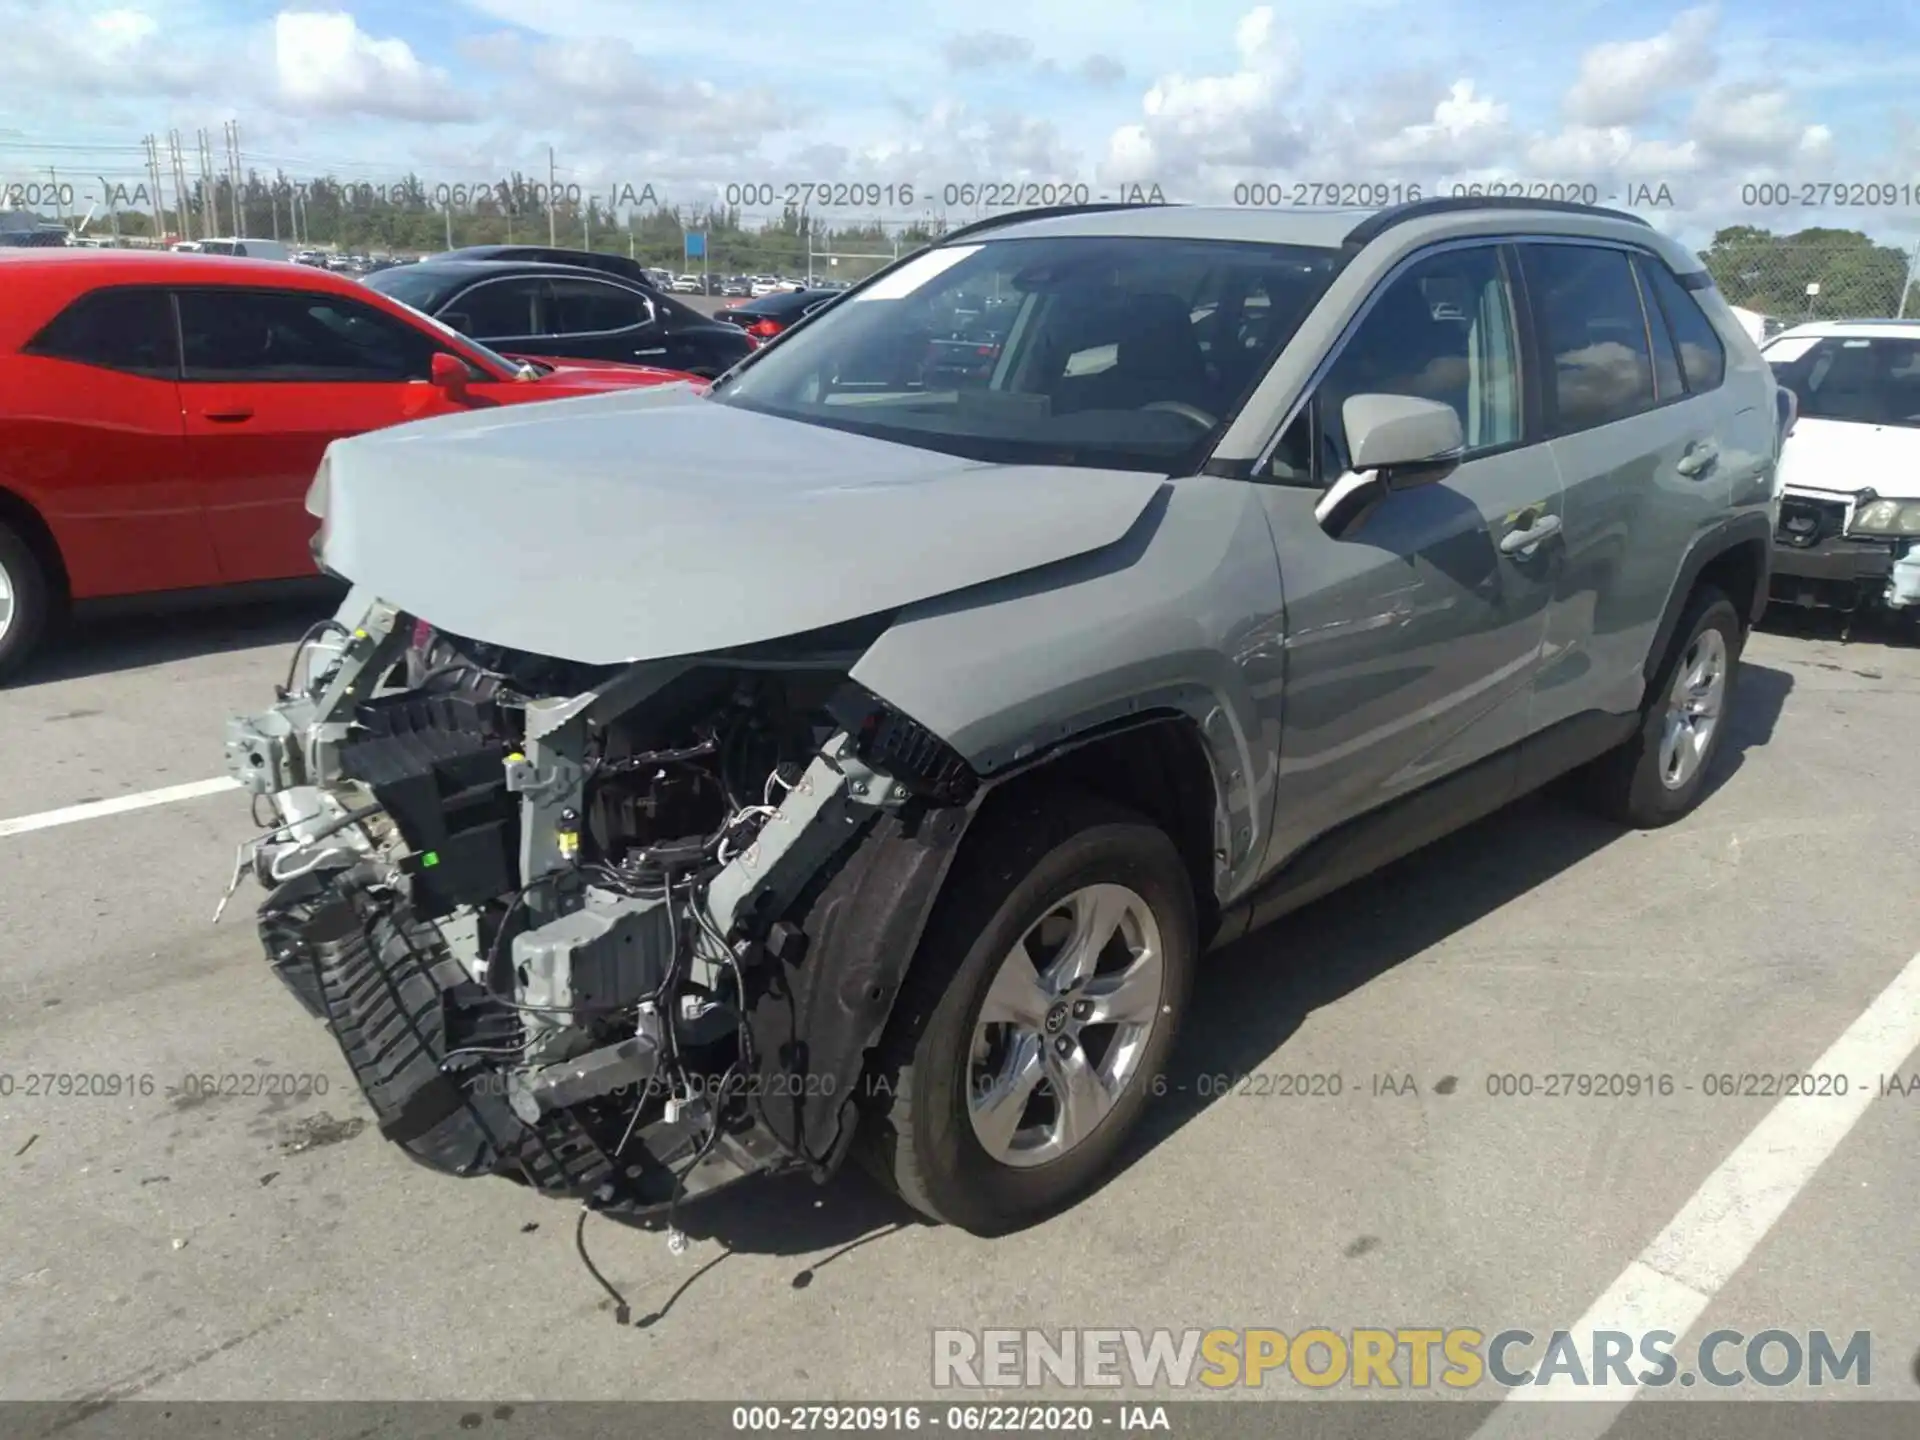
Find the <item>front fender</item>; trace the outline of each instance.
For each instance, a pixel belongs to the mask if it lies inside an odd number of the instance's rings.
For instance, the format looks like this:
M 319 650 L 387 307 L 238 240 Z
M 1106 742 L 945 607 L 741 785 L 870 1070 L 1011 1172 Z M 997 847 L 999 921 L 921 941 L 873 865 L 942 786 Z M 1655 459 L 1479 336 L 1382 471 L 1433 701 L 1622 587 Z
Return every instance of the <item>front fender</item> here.
M 853 679 L 939 736 L 987 780 L 1076 738 L 1151 713 L 1185 715 L 1205 740 L 1226 824 L 1228 850 L 1216 899 L 1227 904 L 1253 884 L 1270 822 L 1279 736 L 1284 620 L 1279 570 L 1264 511 L 1253 487 L 1243 482 L 1199 475 L 1167 485 L 1122 540 L 1098 552 L 906 609 L 852 669 Z

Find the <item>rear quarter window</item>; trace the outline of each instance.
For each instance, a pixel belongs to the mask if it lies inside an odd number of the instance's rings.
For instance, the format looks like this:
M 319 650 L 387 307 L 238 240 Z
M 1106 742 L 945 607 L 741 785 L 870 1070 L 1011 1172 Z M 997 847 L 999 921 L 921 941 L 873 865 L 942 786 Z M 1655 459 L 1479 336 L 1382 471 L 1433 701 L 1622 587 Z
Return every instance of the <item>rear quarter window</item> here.
M 175 379 L 178 371 L 178 337 L 171 300 L 165 290 L 129 287 L 97 290 L 76 299 L 49 322 L 24 347 L 28 353 L 151 378 Z
M 1650 257 L 1640 257 L 1641 272 L 1659 311 L 1663 312 L 1679 354 L 1680 367 L 1689 393 L 1700 394 L 1718 388 L 1725 379 L 1726 351 L 1718 332 L 1692 295 L 1665 264 Z

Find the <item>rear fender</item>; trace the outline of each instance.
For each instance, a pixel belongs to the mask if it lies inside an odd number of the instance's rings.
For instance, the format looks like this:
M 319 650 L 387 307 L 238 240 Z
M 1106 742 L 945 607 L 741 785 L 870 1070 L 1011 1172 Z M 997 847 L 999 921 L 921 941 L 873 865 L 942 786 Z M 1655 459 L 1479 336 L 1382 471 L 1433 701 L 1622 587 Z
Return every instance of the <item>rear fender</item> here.
M 1742 620 L 1747 626 L 1757 623 L 1766 608 L 1771 563 L 1772 527 L 1768 510 L 1750 510 L 1735 514 L 1698 537 L 1685 556 L 1644 663 L 1644 677 L 1650 685 L 1666 653 L 1686 605 L 1702 575 L 1714 562 L 1744 549 L 1751 558 L 1757 572 L 1753 595 Z

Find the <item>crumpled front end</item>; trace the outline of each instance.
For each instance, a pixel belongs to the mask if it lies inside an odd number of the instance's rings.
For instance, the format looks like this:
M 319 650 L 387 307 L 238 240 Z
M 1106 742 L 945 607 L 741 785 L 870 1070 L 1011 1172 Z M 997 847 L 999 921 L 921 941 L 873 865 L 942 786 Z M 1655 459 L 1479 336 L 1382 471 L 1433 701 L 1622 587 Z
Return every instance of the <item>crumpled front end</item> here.
M 1871 491 L 1844 493 L 1797 488 L 1786 491 L 1780 501 L 1772 558 L 1770 592 L 1772 600 L 1805 608 L 1853 612 L 1882 607 L 1905 611 L 1920 604 L 1920 534 L 1913 533 L 1908 512 L 1920 512 L 1920 502 L 1878 500 Z
M 801 1167 L 823 1176 L 843 1157 L 856 1122 L 865 1054 L 877 1038 L 980 784 L 965 762 L 939 739 L 846 679 L 864 643 L 839 632 L 720 654 L 600 668 L 519 653 L 450 635 L 359 590 L 302 642 L 291 681 L 270 711 L 230 721 L 226 749 L 235 778 L 273 808 L 272 828 L 242 847 L 234 885 L 250 873 L 267 891 L 257 922 L 270 965 L 336 1039 L 386 1137 L 424 1165 L 456 1175 L 503 1174 L 546 1192 L 645 1213 L 761 1170 Z

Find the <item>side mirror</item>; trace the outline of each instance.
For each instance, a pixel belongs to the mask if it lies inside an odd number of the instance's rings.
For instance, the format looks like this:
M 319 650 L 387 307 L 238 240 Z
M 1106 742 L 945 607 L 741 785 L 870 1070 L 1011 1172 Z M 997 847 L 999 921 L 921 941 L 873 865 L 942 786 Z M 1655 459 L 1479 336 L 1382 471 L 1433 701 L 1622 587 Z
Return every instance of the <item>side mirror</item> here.
M 470 372 L 465 362 L 449 352 L 439 351 L 434 354 L 431 361 L 430 374 L 431 383 L 457 401 L 463 401 L 467 396 Z
M 1798 418 L 1798 401 L 1797 392 L 1783 384 L 1776 389 L 1776 411 L 1778 422 L 1779 437 L 1782 442 L 1792 434 Z
M 1316 519 L 1333 539 L 1345 538 L 1388 493 L 1437 482 L 1457 467 L 1466 447 L 1459 416 L 1451 406 L 1415 397 L 1381 394 L 1349 396 L 1341 408 L 1350 455 L 1350 469 L 1329 486 L 1315 507 Z

